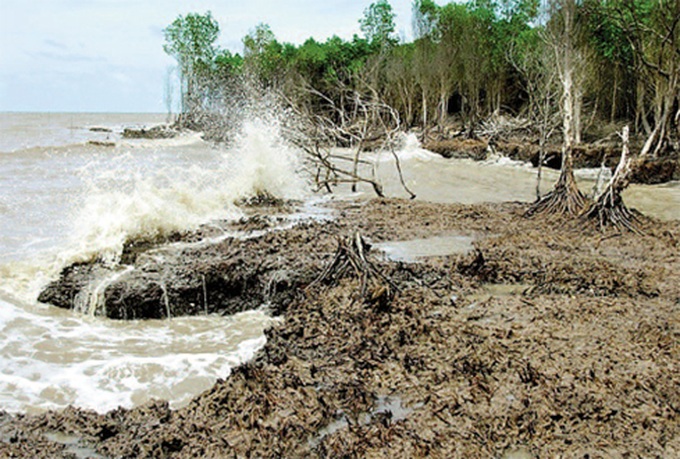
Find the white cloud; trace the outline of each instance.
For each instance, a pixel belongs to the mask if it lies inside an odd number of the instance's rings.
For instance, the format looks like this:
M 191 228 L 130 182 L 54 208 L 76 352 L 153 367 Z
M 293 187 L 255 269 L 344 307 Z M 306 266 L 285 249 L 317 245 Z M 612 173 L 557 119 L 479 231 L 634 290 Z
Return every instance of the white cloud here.
M 371 0 L 329 1 L 299 0 L 282 1 L 266 0 L 139 0 L 0 0 L 0 110 L 125 111 L 164 111 L 162 99 L 165 69 L 174 62 L 162 52 L 163 37 L 162 30 L 180 14 L 211 11 L 220 24 L 221 32 L 219 45 L 236 52 L 242 52 L 241 38 L 259 23 L 268 23 L 280 41 L 299 44 L 311 36 L 321 41 L 333 35 L 349 38 L 359 32 L 358 21 Z M 409 30 L 411 0 L 392 0 L 397 17 L 397 31 Z M 145 88 L 143 93 L 130 88 Z

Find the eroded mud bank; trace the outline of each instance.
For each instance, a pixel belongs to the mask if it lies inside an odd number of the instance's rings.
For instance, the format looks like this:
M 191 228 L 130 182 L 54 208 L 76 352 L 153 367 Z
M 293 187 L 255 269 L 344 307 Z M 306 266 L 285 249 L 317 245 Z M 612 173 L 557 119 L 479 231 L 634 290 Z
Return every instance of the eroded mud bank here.
M 499 140 L 491 142 L 491 147 L 488 140 L 474 139 L 443 139 L 426 142 L 423 147 L 446 158 L 470 158 L 478 161 L 487 159 L 491 153 L 500 154 L 514 160 L 528 162 L 537 167 L 540 156 L 540 150 L 537 142 L 527 141 L 527 139 Z M 638 166 L 631 178 L 631 183 L 648 184 L 658 184 L 680 179 L 680 157 L 677 151 L 670 151 L 663 156 L 656 158 L 649 158 Z M 621 151 L 621 146 L 616 144 L 583 144 L 575 147 L 573 152 L 574 158 L 574 167 L 579 168 L 600 168 L 603 162 L 606 166 L 613 170 L 619 162 Z M 543 164 L 550 168 L 559 170 L 561 166 L 562 148 L 560 144 L 550 144 L 545 147 Z M 636 147 L 638 152 L 642 145 Z
M 130 410 L 120 409 L 102 415 L 74 408 L 35 416 L 3 415 L 0 424 L 0 454 L 12 457 L 73 457 L 73 445 L 64 445 L 58 438 L 74 438 L 104 457 L 508 457 L 513 452 L 528 457 L 675 457 L 680 455 L 680 284 L 680 223 L 644 222 L 645 235 L 602 233 L 567 222 L 522 219 L 522 204 L 460 206 L 376 199 L 365 203 L 337 203 L 337 220 L 331 223 L 316 223 L 264 235 L 259 242 L 237 241 L 245 264 L 261 262 L 259 251 L 270 250 L 287 266 L 304 266 L 310 274 L 288 288 L 287 300 L 274 306 L 284 319 L 267 332 L 267 343 L 252 362 L 242 366 L 184 408 L 174 411 L 161 401 Z M 365 280 L 349 271 L 345 277 L 312 283 L 334 257 L 338 239 L 358 231 L 373 242 L 422 238 L 455 232 L 476 238 L 474 252 L 421 259 L 415 263 L 390 261 L 380 253 L 368 253 L 372 265 L 393 282 L 385 296 L 378 279 L 362 290 Z

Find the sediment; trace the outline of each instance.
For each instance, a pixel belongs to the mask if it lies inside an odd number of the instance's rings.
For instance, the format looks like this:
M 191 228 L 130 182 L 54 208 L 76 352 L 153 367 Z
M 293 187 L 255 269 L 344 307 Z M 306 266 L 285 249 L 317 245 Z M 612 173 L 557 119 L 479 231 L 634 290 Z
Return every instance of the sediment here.
M 122 137 L 128 139 L 165 139 L 177 137 L 179 135 L 180 131 L 173 126 L 165 125 L 158 125 L 148 128 L 125 128 L 122 133 Z
M 602 232 L 574 221 L 522 218 L 527 206 L 514 203 L 466 206 L 387 200 L 335 203 L 336 220 L 271 231 L 250 239 L 234 238 L 206 246 L 177 249 L 177 262 L 149 264 L 157 269 L 177 270 L 182 277 L 195 270 L 226 279 L 229 272 L 255 281 L 240 291 L 246 301 L 272 283 L 275 273 L 286 269 L 286 281 L 273 289 L 282 295 L 270 297 L 273 313 L 284 318 L 266 332 L 267 342 L 252 361 L 241 366 L 183 408 L 173 410 L 160 400 L 131 410 L 121 408 L 105 414 L 74 408 L 35 415 L 0 414 L 0 455 L 8 457 L 73 457 L 71 448 L 45 434 L 60 432 L 109 457 L 680 457 L 680 279 L 680 222 L 659 222 L 640 217 L 642 234 Z M 359 232 L 369 243 L 458 233 L 476 237 L 474 251 L 424 259 L 411 263 L 392 261 L 374 250 L 363 254 L 380 275 L 368 284 L 361 269 L 347 269 L 343 275 L 320 278 L 336 255 L 340 241 Z M 154 272 L 144 268 L 156 249 L 149 248 L 132 257 L 139 272 Z M 235 295 L 234 288 L 215 283 L 210 291 L 222 289 L 225 298 Z M 206 267 L 188 257 L 197 250 Z M 197 288 L 195 275 L 185 278 L 186 284 Z M 253 216 L 247 227 L 265 219 Z M 182 259 L 189 267 L 179 271 Z

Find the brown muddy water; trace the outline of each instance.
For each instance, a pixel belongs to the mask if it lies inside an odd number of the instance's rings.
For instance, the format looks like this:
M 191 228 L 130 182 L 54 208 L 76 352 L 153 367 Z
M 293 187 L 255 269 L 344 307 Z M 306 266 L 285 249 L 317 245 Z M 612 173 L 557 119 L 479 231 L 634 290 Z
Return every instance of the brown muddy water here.
M 376 244 L 375 247 L 384 253 L 389 260 L 400 261 L 416 262 L 420 259 L 430 257 L 451 255 L 461 253 L 466 253 L 474 248 L 473 243 L 474 237 L 456 234 L 443 235 L 426 238 L 414 239 L 402 241 L 389 241 Z
M 414 136 L 410 135 L 406 140 L 403 149 L 399 152 L 406 184 L 417 195 L 416 199 L 429 202 L 472 204 L 486 202 L 500 203 L 510 201 L 531 202 L 536 199 L 536 183 L 537 171 L 529 164 L 514 161 L 500 157 L 482 162 L 466 159 L 447 159 L 420 148 Z M 657 185 L 632 185 L 624 194 L 625 203 L 646 215 L 663 220 L 680 219 L 680 181 Z M 375 168 L 363 167 L 365 176 L 375 176 L 384 186 L 386 196 L 405 198 L 409 197 L 400 184 L 393 157 L 388 151 L 375 154 L 366 154 L 365 158 L 374 160 Z M 599 169 L 580 169 L 574 172 L 580 188 L 584 193 L 591 195 L 599 173 Z M 558 171 L 543 168 L 542 194 L 547 193 L 558 177 Z M 360 195 L 371 196 L 372 192 L 367 186 L 360 186 Z M 342 194 L 347 193 L 347 186 L 341 186 Z M 608 178 L 611 173 L 607 170 L 603 177 Z M 346 155 L 350 152 L 342 151 Z

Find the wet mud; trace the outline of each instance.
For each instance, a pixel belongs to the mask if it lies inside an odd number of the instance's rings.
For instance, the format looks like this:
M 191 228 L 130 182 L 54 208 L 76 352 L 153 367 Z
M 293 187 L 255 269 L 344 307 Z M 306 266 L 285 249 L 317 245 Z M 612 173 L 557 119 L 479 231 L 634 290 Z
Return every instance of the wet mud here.
M 279 289 L 287 292 L 284 300 L 272 299 L 272 310 L 284 319 L 266 331 L 267 343 L 250 362 L 239 367 L 185 407 L 174 411 L 160 400 L 134 409 L 118 409 L 105 414 L 74 408 L 35 415 L 0 414 L 0 457 L 77 457 L 73 445 L 103 457 L 498 457 L 679 457 L 680 448 L 680 222 L 659 222 L 641 218 L 642 235 L 600 231 L 573 221 L 526 219 L 524 204 L 447 205 L 391 200 L 335 202 L 335 220 L 270 232 L 249 240 L 233 240 L 219 249 L 229 254 L 238 245 L 244 264 L 268 263 L 267 249 L 293 272 L 307 273 Z M 399 262 L 364 244 L 347 245 L 359 233 L 368 244 L 459 234 L 474 236 L 472 251 Z
M 292 208 L 279 203 L 272 207 L 269 203 L 245 203 L 249 215 L 237 222 L 218 222 L 186 234 L 175 234 L 158 241 L 136 241 L 127 245 L 119 264 L 113 265 L 99 262 L 79 263 L 64 268 L 58 279 L 48 285 L 39 296 L 39 301 L 59 307 L 121 320 L 152 319 L 215 313 L 229 315 L 258 308 L 264 303 L 286 306 L 299 286 L 311 282 L 318 272 L 332 241 L 328 234 L 321 238 L 318 233 L 329 231 L 321 225 L 288 223 L 281 212 L 291 213 Z M 306 257 L 300 257 L 300 252 L 306 252 Z
M 424 144 L 425 148 L 446 158 L 467 158 L 480 161 L 488 159 L 491 154 L 500 154 L 514 160 L 528 162 L 537 168 L 539 161 L 539 145 L 522 139 L 508 140 L 494 140 L 489 146 L 489 141 L 478 139 L 446 139 L 429 141 Z M 632 183 L 649 184 L 658 184 L 680 179 L 680 154 L 676 151 L 670 151 L 659 157 L 651 157 L 647 159 L 638 166 L 631 178 Z M 621 146 L 612 143 L 602 144 L 584 144 L 574 147 L 573 154 L 574 168 L 599 168 L 603 163 L 611 169 L 615 168 L 620 160 Z M 545 146 L 543 165 L 556 170 L 561 168 L 562 148 L 560 144 L 549 144 Z

